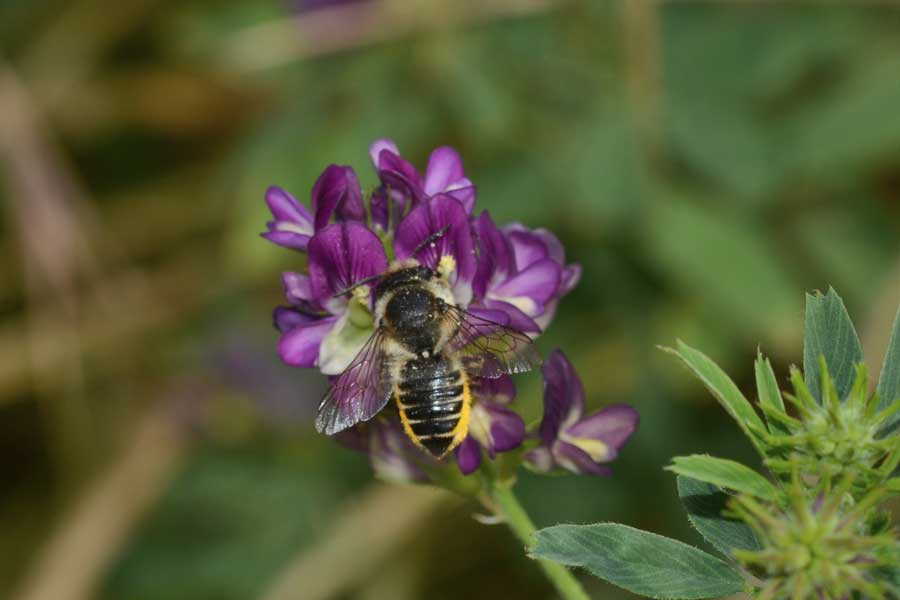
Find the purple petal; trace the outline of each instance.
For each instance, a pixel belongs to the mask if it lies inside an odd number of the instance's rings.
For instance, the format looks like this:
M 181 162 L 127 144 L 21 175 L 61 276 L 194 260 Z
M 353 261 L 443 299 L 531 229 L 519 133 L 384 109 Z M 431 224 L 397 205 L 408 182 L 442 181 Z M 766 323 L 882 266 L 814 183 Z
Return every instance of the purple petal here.
M 371 196 L 370 200 L 371 222 L 373 228 L 379 228 L 383 231 L 387 231 L 388 227 L 390 202 L 387 192 L 382 188 L 378 188 Z
M 543 311 L 543 305 L 555 296 L 559 289 L 561 270 L 560 265 L 550 259 L 542 259 L 527 268 L 498 286 L 492 289 L 490 293 L 491 297 L 502 299 L 510 299 L 521 298 L 530 301 L 526 303 L 535 305 L 527 308 L 522 304 L 516 303 L 528 316 L 535 316 Z
M 532 232 L 528 231 L 515 230 L 513 231 L 508 231 L 506 235 L 513 250 L 516 269 L 520 271 L 524 270 L 535 263 L 549 257 L 548 249 L 543 240 Z
M 571 364 L 560 349 L 555 349 L 547 358 L 542 367 L 542 373 L 544 381 L 543 401 L 544 405 L 544 413 L 540 428 L 540 435 L 545 445 L 550 446 L 557 438 L 561 429 L 565 426 L 573 424 L 582 416 L 584 408 L 584 391 L 582 383 Z
M 473 281 L 473 290 L 476 296 L 483 298 L 492 282 L 504 281 L 514 268 L 513 255 L 512 249 L 507 239 L 495 225 L 488 211 L 484 211 L 472 223 L 472 228 L 476 238 L 478 251 L 476 275 Z
M 312 216 L 306 207 L 301 204 L 290 194 L 282 188 L 275 186 L 270 186 L 267 190 L 265 196 L 265 200 L 276 221 L 284 221 L 293 223 L 303 226 L 309 226 L 309 233 L 312 234 Z
M 282 334 L 301 325 L 316 320 L 315 317 L 301 313 L 294 309 L 289 307 L 277 306 L 273 312 L 273 324 Z
M 543 240 L 544 243 L 548 250 L 549 257 L 561 264 L 565 264 L 565 251 L 560 241 L 553 233 L 548 230 L 543 228 L 540 228 L 533 231 L 533 234 Z
M 389 227 L 394 230 L 402 219 L 403 213 L 406 207 L 407 199 L 400 194 L 389 194 L 387 190 L 382 186 L 373 193 L 371 199 L 371 217 L 373 225 L 380 227 L 382 231 L 387 231 Z
M 544 312 L 533 320 L 537 324 L 541 331 L 545 331 L 555 316 L 559 303 L 559 298 L 552 300 L 544 305 Z
M 298 250 L 306 250 L 311 236 L 290 231 L 285 231 L 273 230 L 260 234 L 260 236 L 277 245 Z M 276 227 L 278 222 L 273 222 L 271 226 Z
M 400 154 L 399 150 L 396 144 L 393 140 L 386 138 L 377 140 L 371 144 L 369 151 L 372 162 L 376 170 L 379 168 L 380 155 L 383 150 L 387 150 L 392 153 L 399 156 Z
M 525 424 L 521 416 L 507 407 L 489 402 L 482 402 L 478 405 L 488 416 L 490 427 L 490 444 L 486 449 L 492 459 L 496 452 L 505 452 L 519 447 L 523 442 L 525 435 Z
M 486 320 L 503 325 L 509 325 L 510 321 L 510 317 L 508 313 L 503 310 L 497 309 L 493 309 L 481 306 L 471 306 L 467 309 L 469 313 Z
M 360 185 L 354 170 L 348 166 L 330 165 L 319 177 L 312 190 L 312 205 L 315 216 L 315 228 L 317 232 L 327 225 L 333 214 L 338 221 L 365 221 L 365 212 Z
M 398 227 L 395 243 L 396 257 L 401 260 L 411 257 L 416 248 L 429 237 L 445 228 L 446 232 L 433 243 L 420 250 L 415 258 L 422 264 L 436 270 L 443 256 L 450 256 L 456 261 L 456 270 L 451 279 L 458 302 L 467 304 L 471 295 L 471 283 L 474 277 L 476 266 L 473 241 L 467 214 L 458 200 L 446 195 L 438 195 L 415 206 Z
M 389 149 L 382 149 L 379 155 L 377 163 L 377 170 L 382 183 L 392 191 L 400 193 L 402 196 L 412 198 L 415 204 L 425 198 L 420 175 L 413 165 Z
M 328 317 L 326 318 L 299 324 L 283 334 L 279 342 L 279 353 L 283 361 L 287 364 L 300 367 L 313 367 L 318 363 L 319 348 L 323 338 L 329 333 L 338 319 L 337 317 Z
M 293 272 L 282 272 L 282 283 L 287 301 L 293 305 L 306 306 L 314 300 L 310 278 L 304 274 Z
M 423 187 L 426 194 L 430 196 L 446 191 L 454 184 L 465 177 L 461 158 L 456 150 L 448 146 L 444 146 L 436 149 L 431 153 L 426 170 Z
M 479 444 L 470 435 L 459 445 L 455 451 L 455 456 L 459 469 L 464 475 L 468 475 L 476 471 L 480 466 L 482 459 L 482 454 Z
M 582 266 L 576 263 L 574 263 L 563 268 L 560 280 L 559 296 L 567 294 L 576 287 L 580 280 L 582 273 Z
M 575 446 L 564 442 L 558 441 L 553 444 L 552 451 L 555 461 L 559 465 L 576 474 L 590 474 L 595 475 L 608 476 L 612 474 L 612 470 L 608 467 L 595 463 L 588 454 Z
M 309 245 L 309 272 L 314 300 L 324 306 L 328 306 L 336 293 L 343 291 L 365 278 L 384 272 L 388 265 L 382 244 L 376 235 L 361 223 L 349 222 L 326 226 L 313 237 Z
M 472 214 L 474 210 L 476 202 L 476 187 L 467 179 L 462 179 L 459 186 L 453 186 L 447 189 L 445 193 L 459 200 L 463 206 L 467 214 Z
M 499 300 L 489 299 L 484 302 L 486 306 L 495 311 L 502 311 L 506 316 L 505 322 L 500 323 L 526 333 L 541 333 L 542 329 L 536 321 L 513 304 Z M 495 319 L 491 319 L 498 323 Z
M 621 404 L 610 406 L 581 419 L 571 426 L 565 429 L 565 433 L 568 438 L 589 439 L 599 440 L 607 446 L 610 452 L 609 460 L 615 459 L 619 450 L 636 430 L 639 423 L 639 414 L 632 406 Z
M 491 379 L 487 378 L 479 379 L 477 383 L 478 393 L 479 398 L 483 400 L 489 400 L 495 403 L 502 404 L 507 404 L 513 401 L 516 395 L 516 388 L 511 376 L 504 374 L 499 377 Z

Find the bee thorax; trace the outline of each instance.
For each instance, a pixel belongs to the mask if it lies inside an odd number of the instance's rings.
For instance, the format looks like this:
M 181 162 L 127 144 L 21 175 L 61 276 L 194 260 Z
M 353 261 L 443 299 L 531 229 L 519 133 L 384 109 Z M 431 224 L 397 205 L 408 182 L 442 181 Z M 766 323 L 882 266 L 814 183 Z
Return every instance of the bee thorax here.
M 408 286 L 400 289 L 393 293 L 386 303 L 384 314 L 385 325 L 396 340 L 411 353 L 427 357 L 426 353 L 433 354 L 441 334 L 439 308 L 435 296 L 427 290 L 417 286 Z

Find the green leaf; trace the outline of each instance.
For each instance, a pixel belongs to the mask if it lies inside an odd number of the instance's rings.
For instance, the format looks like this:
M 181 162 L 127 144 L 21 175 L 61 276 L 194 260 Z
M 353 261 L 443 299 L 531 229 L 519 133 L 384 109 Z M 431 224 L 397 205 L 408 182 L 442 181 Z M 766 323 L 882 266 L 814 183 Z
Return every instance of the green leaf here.
M 696 548 L 675 540 L 615 523 L 602 523 L 589 525 L 558 525 L 539 530 L 535 535 L 535 544 L 531 551 L 532 556 L 571 566 L 583 567 L 596 576 L 634 593 L 654 598 L 685 599 L 714 598 L 742 592 L 745 585 L 740 575 L 726 563 Z
M 769 359 L 763 356 L 759 351 L 755 364 L 755 376 L 760 404 L 772 407 L 778 409 L 783 412 L 785 407 L 783 401 L 774 372 Z
M 760 544 L 751 529 L 741 521 L 722 516 L 730 496 L 717 486 L 688 477 L 678 476 L 677 481 L 678 493 L 691 523 L 707 541 L 727 556 L 731 556 L 733 550 L 760 550 Z
M 759 352 L 755 364 L 755 376 L 760 406 L 763 411 L 769 430 L 773 432 L 788 433 L 789 431 L 783 420 L 777 417 L 787 417 L 783 400 L 770 360 Z
M 824 356 L 829 372 L 839 396 L 843 401 L 851 390 L 855 376 L 855 367 L 863 358 L 862 348 L 853 324 L 841 299 L 832 287 L 826 294 L 807 294 L 804 342 L 804 379 L 814 398 L 820 403 L 822 402 L 820 356 Z
M 692 348 L 679 340 L 677 344 L 677 349 L 663 348 L 679 357 L 684 363 L 703 383 L 725 409 L 735 420 L 761 453 L 760 441 L 754 431 L 766 431 L 765 426 L 753 407 L 725 372 L 708 357 L 701 352 Z
M 884 409 L 895 401 L 900 398 L 900 310 L 896 316 L 892 333 L 881 371 L 877 388 L 877 392 L 879 396 L 879 408 Z
M 681 475 L 724 488 L 746 493 L 762 499 L 775 500 L 778 496 L 778 490 L 762 475 L 746 466 L 736 462 L 707 455 L 690 455 L 692 456 L 675 457 L 672 464 L 667 469 Z

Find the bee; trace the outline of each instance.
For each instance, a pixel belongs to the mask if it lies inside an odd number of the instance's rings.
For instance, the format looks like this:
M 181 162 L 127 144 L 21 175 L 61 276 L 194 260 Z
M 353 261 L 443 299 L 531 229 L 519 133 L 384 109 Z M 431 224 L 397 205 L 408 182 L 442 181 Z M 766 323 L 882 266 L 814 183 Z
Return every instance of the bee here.
M 393 397 L 405 433 L 416 445 L 438 459 L 444 458 L 464 440 L 468 433 L 473 383 L 478 378 L 497 378 L 504 374 L 528 371 L 540 364 L 540 358 L 530 338 L 520 331 L 478 316 L 456 305 L 448 278 L 412 259 L 392 265 L 379 279 L 374 291 L 374 316 L 376 329 L 357 355 L 326 393 L 318 409 L 316 428 L 320 432 L 330 435 L 375 417 Z M 423 242 L 412 255 L 445 233 L 446 227 Z

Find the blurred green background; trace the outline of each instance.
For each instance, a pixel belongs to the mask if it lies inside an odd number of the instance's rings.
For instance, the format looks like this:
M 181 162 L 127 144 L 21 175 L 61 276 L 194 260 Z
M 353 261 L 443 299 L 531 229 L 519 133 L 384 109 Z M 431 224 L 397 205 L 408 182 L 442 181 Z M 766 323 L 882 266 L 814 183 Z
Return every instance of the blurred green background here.
M 672 475 L 661 470 L 672 455 L 704 451 L 753 463 L 749 445 L 696 381 L 655 347 L 681 338 L 715 358 L 752 398 L 752 362 L 758 346 L 773 358 L 782 383 L 790 363 L 800 362 L 804 291 L 835 286 L 844 297 L 873 365 L 879 366 L 900 293 L 900 16 L 893 3 L 605 2 L 536 0 L 232 1 L 7 0 L 0 4 L 0 251 L 0 596 L 20 600 L 88 599 L 133 600 L 553 598 L 553 592 L 505 528 L 476 523 L 478 507 L 446 496 L 374 483 L 366 459 L 315 434 L 309 420 L 325 384 L 317 374 L 284 367 L 277 357 L 269 310 L 281 300 L 280 271 L 302 269 L 302 257 L 258 238 L 268 214 L 262 198 L 266 186 L 278 183 L 305 201 L 315 177 L 331 162 L 355 165 L 366 187 L 375 183 L 366 148 L 376 137 L 391 137 L 420 168 L 435 145 L 457 146 L 478 189 L 478 203 L 498 220 L 555 230 L 585 274 L 539 346 L 564 348 L 584 377 L 591 407 L 627 401 L 640 409 L 643 423 L 608 479 L 522 476 L 520 494 L 538 524 L 615 520 L 701 545 L 681 514 Z M 541 414 L 539 377 L 520 376 L 520 407 L 531 418 Z M 597 598 L 627 598 L 628 594 L 586 579 Z

